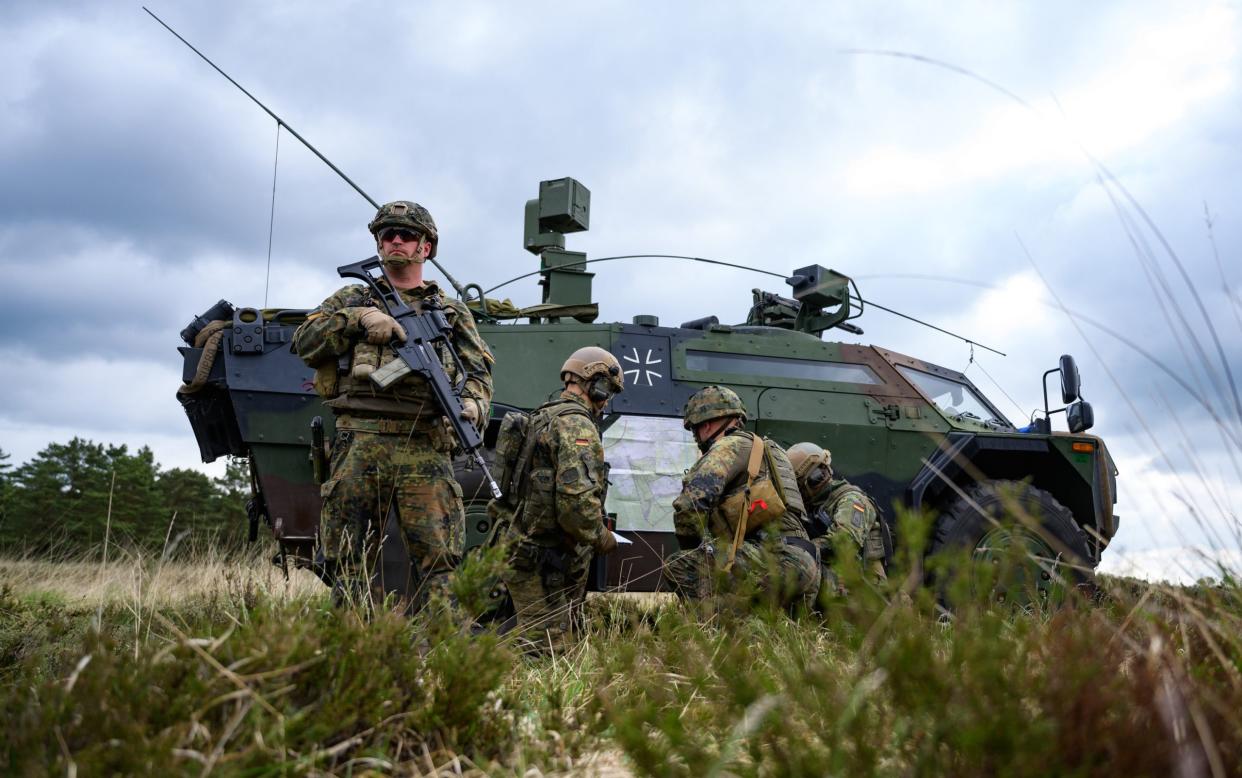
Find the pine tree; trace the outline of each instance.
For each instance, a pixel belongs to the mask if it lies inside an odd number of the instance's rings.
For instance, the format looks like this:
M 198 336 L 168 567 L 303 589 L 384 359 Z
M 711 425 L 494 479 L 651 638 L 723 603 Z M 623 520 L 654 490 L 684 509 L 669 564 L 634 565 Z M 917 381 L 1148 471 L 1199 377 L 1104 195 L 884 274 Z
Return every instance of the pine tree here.
M 234 545 L 240 545 L 248 536 L 248 516 L 246 507 L 251 495 L 249 460 L 244 458 L 231 458 L 227 461 L 225 474 L 213 480 L 216 492 L 214 520 L 220 532 L 222 541 Z
M 0 535 L 4 534 L 2 529 L 7 522 L 12 489 L 12 466 L 8 461 L 12 456 L 0 448 Z
M 187 530 L 196 536 L 218 531 L 217 507 L 218 491 L 212 480 L 205 474 L 196 470 L 181 468 L 173 468 L 159 473 L 156 483 L 164 513 L 167 518 L 164 529 L 165 535 L 170 534 L 168 525 L 171 521 L 171 535 L 174 539 Z
M 245 459 L 229 460 L 224 475 L 214 479 L 196 470 L 181 468 L 161 470 L 149 447 L 143 446 L 131 455 L 126 445 L 106 446 L 76 437 L 65 444 L 52 443 L 26 463 L 12 470 L 6 453 L 0 450 L 0 546 L 40 553 L 51 551 L 71 553 L 100 549 L 106 535 L 112 544 L 135 544 L 157 551 L 162 549 L 171 529 L 173 539 L 188 531 L 194 539 L 231 545 L 241 544 L 247 533 L 246 501 L 250 498 L 249 462 Z

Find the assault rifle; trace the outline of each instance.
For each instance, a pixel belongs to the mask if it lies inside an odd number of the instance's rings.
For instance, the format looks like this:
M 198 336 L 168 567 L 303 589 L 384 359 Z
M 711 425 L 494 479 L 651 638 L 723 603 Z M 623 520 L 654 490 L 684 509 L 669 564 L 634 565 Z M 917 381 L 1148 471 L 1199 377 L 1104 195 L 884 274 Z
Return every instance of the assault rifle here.
M 340 277 L 359 279 L 369 287 L 375 299 L 380 301 L 386 310 L 405 330 L 408 339 L 402 344 L 389 344 L 400 358 L 371 373 L 371 380 L 383 390 L 411 372 L 422 376 L 427 382 L 467 456 L 481 468 L 495 499 L 502 496 L 501 490 L 490 473 L 482 456 L 483 440 L 473 424 L 462 418 L 463 408 L 460 395 L 469 374 L 451 342 L 452 327 L 434 298 L 424 302 L 420 313 L 405 303 L 388 277 L 377 255 L 368 259 L 337 268 Z M 459 378 L 456 383 L 450 381 L 441 362 L 437 344 L 448 354 L 456 366 Z

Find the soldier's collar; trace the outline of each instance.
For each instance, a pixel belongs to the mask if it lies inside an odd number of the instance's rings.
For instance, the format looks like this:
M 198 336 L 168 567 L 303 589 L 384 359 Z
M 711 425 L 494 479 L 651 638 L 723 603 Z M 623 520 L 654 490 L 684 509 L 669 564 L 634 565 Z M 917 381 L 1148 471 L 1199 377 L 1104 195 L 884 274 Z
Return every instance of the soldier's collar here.
M 432 280 L 427 280 L 420 286 L 409 289 L 405 289 L 399 290 L 402 295 L 421 299 L 433 296 L 442 296 L 442 291 L 436 281 Z

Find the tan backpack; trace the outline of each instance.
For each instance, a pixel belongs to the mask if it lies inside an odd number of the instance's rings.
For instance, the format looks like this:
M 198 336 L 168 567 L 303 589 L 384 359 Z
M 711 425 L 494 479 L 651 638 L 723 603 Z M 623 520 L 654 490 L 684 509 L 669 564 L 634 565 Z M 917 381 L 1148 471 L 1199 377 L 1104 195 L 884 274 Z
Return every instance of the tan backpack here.
M 726 499 L 721 506 L 721 511 L 728 521 L 733 538 L 725 570 L 731 570 L 738 550 L 746 534 L 774 521 L 778 521 L 784 516 L 786 509 L 783 493 L 776 467 L 769 454 L 766 441 L 756 434 L 752 439 L 752 445 L 747 468 L 747 482 L 745 488 Z M 768 474 L 763 476 L 759 475 L 761 458 L 767 458 Z

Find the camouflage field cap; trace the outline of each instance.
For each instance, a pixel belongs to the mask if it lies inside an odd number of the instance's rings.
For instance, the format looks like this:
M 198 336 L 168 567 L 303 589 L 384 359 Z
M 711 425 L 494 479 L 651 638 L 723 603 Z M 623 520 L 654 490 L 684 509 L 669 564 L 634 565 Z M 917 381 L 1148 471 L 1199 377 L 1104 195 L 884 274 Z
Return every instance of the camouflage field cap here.
M 426 236 L 431 246 L 430 258 L 436 256 L 438 241 L 438 232 L 434 221 L 428 210 L 417 203 L 409 201 L 394 201 L 382 205 L 375 216 L 368 225 L 369 232 L 378 238 L 379 232 L 387 227 L 404 227 L 418 232 Z
M 738 416 L 743 422 L 748 418 L 745 405 L 734 391 L 728 387 L 708 386 L 695 393 L 686 403 L 683 413 L 683 425 L 688 431 L 704 422 L 723 417 Z
M 821 465 L 831 468 L 831 452 L 813 443 L 807 442 L 801 442 L 789 448 L 786 453 L 794 470 L 796 477 L 801 483 L 814 466 Z
M 594 346 L 589 346 L 578 349 L 570 355 L 561 368 L 561 378 L 567 373 L 588 382 L 598 377 L 605 377 L 613 394 L 623 392 L 623 375 L 620 364 L 616 357 L 605 349 Z

